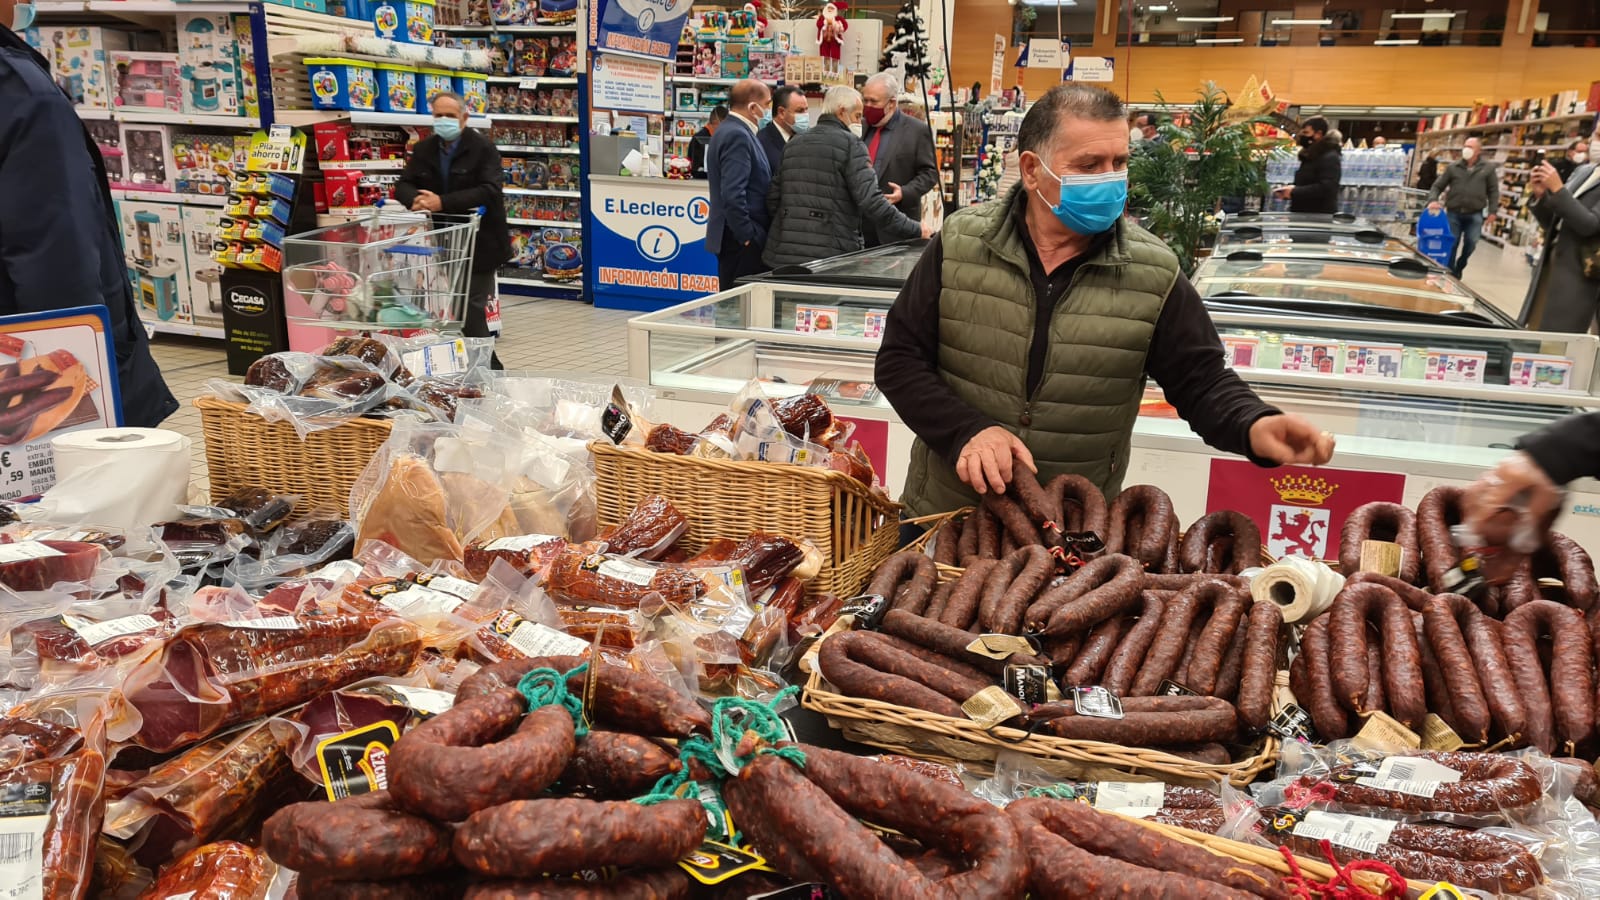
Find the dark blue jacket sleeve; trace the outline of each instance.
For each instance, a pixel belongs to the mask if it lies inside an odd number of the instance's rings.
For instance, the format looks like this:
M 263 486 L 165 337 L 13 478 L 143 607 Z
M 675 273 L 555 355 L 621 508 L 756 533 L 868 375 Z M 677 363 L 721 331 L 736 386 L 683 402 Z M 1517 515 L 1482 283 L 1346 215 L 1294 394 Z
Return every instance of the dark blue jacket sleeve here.
M 753 135 L 746 139 L 729 142 L 722 150 L 720 158 L 714 162 L 719 165 L 719 189 L 727 227 L 741 243 L 765 244 L 765 230 L 753 219 L 747 207 L 749 188 L 754 166 L 753 154 L 762 152 Z M 730 120 L 724 127 L 745 127 L 741 124 Z
M 104 303 L 100 275 L 106 243 L 98 237 L 108 227 L 93 163 L 86 148 L 81 124 L 70 105 L 60 102 L 60 95 L 44 94 L 37 83 L 18 69 L 33 63 L 0 53 L 0 276 L 8 282 L 19 313 Z

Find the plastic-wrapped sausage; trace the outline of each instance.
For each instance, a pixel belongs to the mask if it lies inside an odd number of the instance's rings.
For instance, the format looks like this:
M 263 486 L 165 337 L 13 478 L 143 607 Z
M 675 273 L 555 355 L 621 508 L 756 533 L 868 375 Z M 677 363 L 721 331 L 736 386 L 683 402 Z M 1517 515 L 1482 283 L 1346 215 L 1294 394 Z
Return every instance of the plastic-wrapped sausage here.
M 1034 598 L 1044 586 L 1054 569 L 1054 560 L 1049 551 L 1040 545 L 1030 545 L 1019 549 L 1004 559 L 990 572 L 980 596 L 978 624 L 983 632 L 1015 634 L 1020 632 L 1025 611 Z
M 457 861 L 473 872 L 493 877 L 530 878 L 609 866 L 653 868 L 672 864 L 699 848 L 707 827 L 706 813 L 697 800 L 670 800 L 651 805 L 562 798 L 513 801 L 474 813 L 455 833 L 453 851 Z
M 1528 743 L 1552 755 L 1560 745 L 1569 755 L 1572 747 L 1590 738 L 1595 726 L 1593 655 L 1589 632 L 1581 612 L 1549 600 L 1536 600 L 1508 614 L 1502 629 L 1503 643 L 1518 692 L 1528 710 Z M 1552 641 L 1548 678 L 1542 663 L 1538 643 L 1547 634 Z
M 1341 571 L 1348 575 L 1360 571 L 1361 544 L 1365 541 L 1383 541 L 1397 544 L 1401 549 L 1399 579 L 1408 583 L 1416 583 L 1420 568 L 1416 518 L 1410 509 L 1400 504 L 1379 501 L 1365 504 L 1354 509 L 1347 518 L 1341 531 L 1339 557 Z
M 710 715 L 691 699 L 680 694 L 655 676 L 591 659 L 589 671 L 568 676 L 568 691 L 576 696 L 583 696 L 588 678 L 597 674 L 599 679 L 595 689 L 595 714 L 600 723 L 618 730 L 650 736 L 686 737 L 693 733 L 710 731 Z M 515 686 L 528 671 L 540 667 L 572 672 L 586 660 L 575 656 L 554 656 L 502 662 L 484 667 L 462 682 L 457 692 L 457 702 Z
M 619 524 L 602 532 L 600 538 L 609 553 L 646 560 L 658 560 L 688 530 L 688 519 L 666 498 L 657 494 L 649 494 L 642 498 Z
M 893 608 L 921 614 L 929 603 L 937 578 L 937 571 L 933 559 L 916 550 L 906 550 L 890 555 L 874 572 L 865 593 L 882 595 L 893 603 Z
M 1343 864 L 1371 858 L 1392 866 L 1402 877 L 1421 882 L 1447 881 L 1456 886 L 1503 895 L 1522 894 L 1543 882 L 1543 872 L 1536 858 L 1519 842 L 1483 832 L 1441 825 L 1399 824 L 1373 853 L 1333 843 L 1330 849 L 1336 860 Z M 1320 854 L 1323 841 L 1295 835 L 1289 832 L 1275 833 L 1269 830 L 1268 838 L 1307 856 Z M 1276 811 L 1266 810 L 1266 816 L 1275 817 Z
M 106 761 L 99 751 L 85 747 L 67 755 L 28 763 L 0 773 L 0 794 L 16 800 L 9 804 L 14 814 L 46 817 L 32 854 L 24 847 L 17 847 L 16 863 L 9 871 L 19 879 L 8 887 L 52 900 L 81 900 L 89 896 L 96 844 L 102 825 L 104 807 L 101 797 Z
M 681 565 L 648 563 L 601 552 L 597 543 L 567 545 L 551 562 L 544 584 L 545 590 L 559 603 L 580 606 L 601 606 L 635 608 L 647 598 L 657 596 L 669 603 L 688 604 L 706 593 L 706 584 L 693 570 Z
M 206 900 L 262 900 L 277 870 L 265 853 L 234 841 L 222 841 L 196 847 L 162 870 L 155 882 L 140 895 L 140 900 L 164 900 L 171 897 L 184 896 Z
M 1466 815 L 1496 815 L 1525 809 L 1539 802 L 1544 792 L 1540 776 L 1526 763 L 1514 757 L 1499 754 L 1467 752 L 1422 751 L 1407 753 L 1404 758 L 1425 759 L 1460 773 L 1460 781 L 1433 785 L 1433 794 L 1427 796 L 1408 790 L 1392 790 L 1360 783 L 1357 778 L 1371 774 L 1371 764 L 1350 764 L 1334 768 L 1322 781 L 1331 784 L 1336 802 L 1352 807 L 1419 813 L 1452 813 Z
M 395 808 L 387 792 L 375 792 L 331 803 L 321 801 L 291 804 L 271 816 L 262 828 L 262 845 L 274 861 L 306 877 L 342 881 L 356 881 L 417 875 L 443 870 L 451 865 L 451 831 L 446 827 Z

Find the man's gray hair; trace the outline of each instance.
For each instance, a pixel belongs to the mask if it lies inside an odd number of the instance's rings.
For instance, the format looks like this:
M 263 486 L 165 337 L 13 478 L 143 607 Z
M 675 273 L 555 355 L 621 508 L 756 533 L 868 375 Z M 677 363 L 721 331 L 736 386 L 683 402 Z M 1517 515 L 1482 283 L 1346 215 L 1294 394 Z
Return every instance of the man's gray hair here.
M 885 90 L 889 99 L 894 100 L 903 92 L 903 86 L 901 80 L 893 74 L 888 72 L 881 72 L 872 76 L 865 82 L 864 86 L 882 86 Z
M 434 102 L 442 98 L 446 98 L 455 100 L 461 110 L 466 112 L 467 106 L 462 95 L 454 91 L 439 91 L 432 94 L 428 101 L 430 108 Z
M 1122 99 L 1112 91 L 1090 86 L 1070 83 L 1057 86 L 1044 93 L 1027 112 L 1017 134 L 1017 151 L 1031 151 L 1041 156 L 1048 156 L 1061 124 L 1066 118 L 1077 118 L 1100 122 L 1126 121 L 1127 111 Z
M 824 96 L 822 113 L 840 117 L 853 110 L 861 108 L 864 104 L 861 95 L 855 88 L 845 85 L 837 85 L 828 89 Z

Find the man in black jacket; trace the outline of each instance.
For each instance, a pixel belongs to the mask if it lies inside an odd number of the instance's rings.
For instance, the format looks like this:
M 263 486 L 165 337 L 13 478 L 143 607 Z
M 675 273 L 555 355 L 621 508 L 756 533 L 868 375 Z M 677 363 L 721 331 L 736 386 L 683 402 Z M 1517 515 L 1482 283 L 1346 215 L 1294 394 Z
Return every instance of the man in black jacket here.
M 1300 166 L 1296 173 L 1293 185 L 1281 187 L 1273 191 L 1276 197 L 1290 199 L 1290 212 L 1319 213 L 1338 213 L 1341 176 L 1341 147 L 1337 137 L 1330 135 L 1330 125 L 1324 117 L 1314 116 L 1304 121 L 1296 141 L 1302 148 L 1299 154 Z
M 770 267 L 804 263 L 862 249 L 862 221 L 870 222 L 886 242 L 929 236 L 932 230 L 897 210 L 880 191 L 864 147 L 849 128 L 862 118 L 861 94 L 849 86 L 834 86 L 825 95 L 822 114 L 815 127 L 790 139 L 768 191 L 767 206 L 773 217 L 762 261 Z
M 712 109 L 707 120 L 707 124 L 698 129 L 691 138 L 688 155 L 691 165 L 691 174 L 694 179 L 708 179 L 705 163 L 707 150 L 716 131 L 728 116 L 729 112 L 727 106 L 719 104 Z
M 467 285 L 468 295 L 462 333 L 469 337 L 494 337 L 487 323 L 487 312 L 495 294 L 495 270 L 513 257 L 502 195 L 503 176 L 499 151 L 488 137 L 467 127 L 467 110 L 461 97 L 453 92 L 441 92 L 432 96 L 433 134 L 418 142 L 397 184 L 394 199 L 413 211 L 462 215 L 484 209 L 479 223 L 473 261 Z M 490 358 L 492 369 L 502 368 L 496 354 Z
M 153 358 L 133 298 L 102 157 L 80 121 L 70 101 L 53 82 L 46 62 L 6 25 L 26 28 L 33 7 L 0 0 L 0 315 L 51 311 L 80 306 L 104 305 L 108 311 L 125 426 L 155 427 L 179 408 Z
M 889 202 L 910 219 L 921 221 L 923 195 L 939 189 L 939 177 L 932 133 L 927 123 L 898 112 L 897 101 L 901 88 L 899 80 L 890 73 L 880 73 L 868 79 L 862 89 L 864 130 L 863 138 L 882 190 Z M 865 229 L 866 247 L 889 242 L 879 237 L 869 224 Z
M 773 91 L 772 119 L 759 129 L 757 138 L 768 159 L 770 169 L 775 174 L 779 171 L 787 143 L 798 133 L 802 133 L 810 128 L 809 105 L 804 92 L 794 85 L 781 85 Z

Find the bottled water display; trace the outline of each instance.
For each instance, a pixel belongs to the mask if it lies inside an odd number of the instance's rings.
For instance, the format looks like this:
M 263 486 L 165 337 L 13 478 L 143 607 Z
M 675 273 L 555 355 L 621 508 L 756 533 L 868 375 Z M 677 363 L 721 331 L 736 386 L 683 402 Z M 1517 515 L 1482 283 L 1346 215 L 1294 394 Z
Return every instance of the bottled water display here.
M 1399 218 L 1400 214 L 1399 188 L 1404 186 L 1409 163 L 1409 153 L 1403 149 L 1385 147 L 1366 149 L 1344 149 L 1341 158 L 1341 188 L 1340 211 L 1375 220 Z M 1267 159 L 1267 180 L 1272 187 L 1292 184 L 1300 163 L 1297 149 L 1281 148 L 1274 151 Z M 1288 200 L 1268 196 L 1267 208 L 1272 211 L 1288 210 Z

